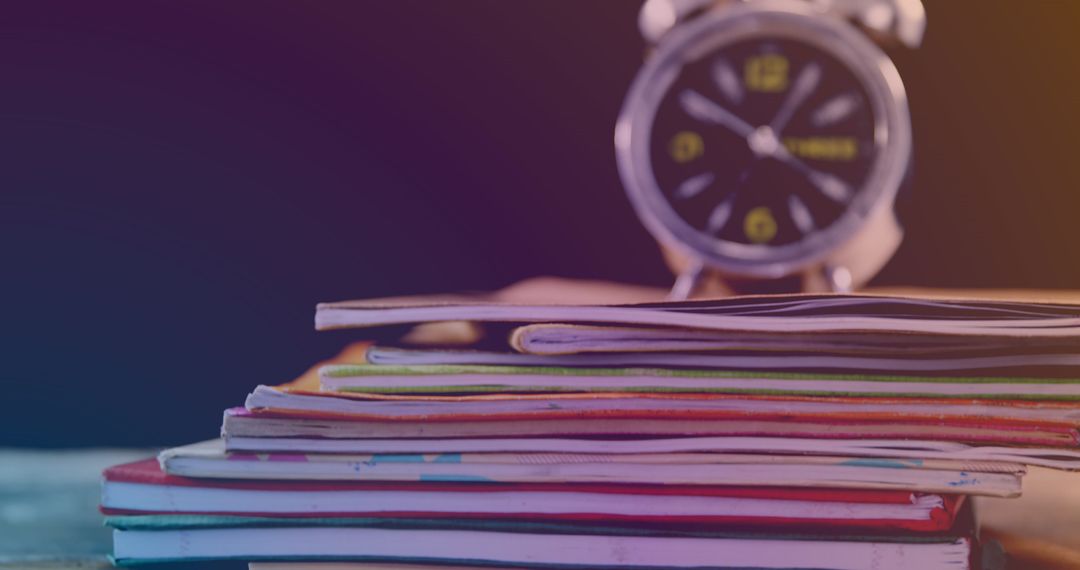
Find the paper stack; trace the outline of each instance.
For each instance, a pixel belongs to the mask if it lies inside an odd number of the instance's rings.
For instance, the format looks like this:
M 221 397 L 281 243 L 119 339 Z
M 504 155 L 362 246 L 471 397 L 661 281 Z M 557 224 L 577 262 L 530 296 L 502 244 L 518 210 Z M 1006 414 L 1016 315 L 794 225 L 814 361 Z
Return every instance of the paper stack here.
M 317 329 L 371 327 L 371 338 L 415 326 L 408 338 L 428 346 L 404 348 L 390 341 L 353 348 L 331 363 L 288 385 L 255 387 L 243 407 L 226 411 L 221 439 L 168 450 L 155 459 L 107 470 L 102 507 L 115 529 L 115 558 L 122 563 L 199 559 L 350 561 L 349 568 L 425 567 L 632 568 L 967 568 L 977 553 L 966 496 L 1018 497 L 1026 465 L 1080 469 L 1080 306 L 1056 303 L 944 300 L 848 295 L 799 295 L 631 305 L 511 305 L 473 297 L 412 298 L 318 305 Z

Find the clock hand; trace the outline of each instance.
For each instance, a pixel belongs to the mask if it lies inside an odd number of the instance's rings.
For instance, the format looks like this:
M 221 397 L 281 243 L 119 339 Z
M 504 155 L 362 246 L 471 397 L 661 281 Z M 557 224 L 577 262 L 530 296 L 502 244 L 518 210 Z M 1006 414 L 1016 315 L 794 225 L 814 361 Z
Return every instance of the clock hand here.
M 695 119 L 705 122 L 722 125 L 742 137 L 747 138 L 753 133 L 754 129 L 750 124 L 706 97 L 691 89 L 687 89 L 680 94 L 679 99 L 681 105 L 685 112 Z
M 816 89 L 820 83 L 821 77 L 821 70 L 819 65 L 815 63 L 809 63 L 803 69 L 798 76 L 789 94 L 769 126 L 778 136 L 790 120 L 797 109 Z
M 790 166 L 802 174 L 820 191 L 829 198 L 837 202 L 847 204 L 852 198 L 852 189 L 850 185 L 836 176 L 814 169 L 792 154 L 782 145 L 776 147 L 771 156 L 781 162 Z
M 681 106 L 690 116 L 698 120 L 721 125 L 744 137 L 758 156 L 770 156 L 802 173 L 816 187 L 829 198 L 840 203 L 846 203 L 851 199 L 852 189 L 846 182 L 834 176 L 814 169 L 789 152 L 777 139 L 776 130 L 771 126 L 763 126 L 757 129 L 710 99 L 691 89 L 686 89 L 679 96 Z M 820 80 L 820 67 L 811 63 L 798 77 L 791 93 L 773 123 L 783 127 L 797 108 L 816 88 Z

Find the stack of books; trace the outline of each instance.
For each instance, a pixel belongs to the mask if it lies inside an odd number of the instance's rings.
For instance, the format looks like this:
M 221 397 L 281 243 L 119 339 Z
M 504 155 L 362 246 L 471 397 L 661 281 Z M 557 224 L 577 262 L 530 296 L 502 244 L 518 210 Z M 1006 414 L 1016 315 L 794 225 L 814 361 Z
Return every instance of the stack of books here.
M 115 532 L 115 559 L 121 563 L 217 559 L 350 562 L 348 567 L 680 568 L 953 569 L 970 567 L 977 552 L 968 496 L 1019 497 L 1026 465 L 1080 469 L 1080 306 L 1057 303 L 945 300 L 853 295 L 798 295 L 630 305 L 516 305 L 479 297 L 406 298 L 320 304 L 315 315 L 317 329 L 365 328 L 378 342 L 353 345 L 337 359 L 286 385 L 255 387 L 242 408 L 226 410 L 220 439 L 163 451 L 158 458 L 111 468 L 105 474 L 102 508 Z

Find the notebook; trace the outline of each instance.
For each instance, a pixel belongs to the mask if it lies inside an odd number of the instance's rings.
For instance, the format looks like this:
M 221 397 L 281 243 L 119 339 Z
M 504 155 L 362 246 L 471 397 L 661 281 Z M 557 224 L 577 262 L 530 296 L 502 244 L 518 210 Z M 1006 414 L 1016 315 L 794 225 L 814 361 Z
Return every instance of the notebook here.
M 407 297 L 322 303 L 317 305 L 315 323 L 318 330 L 449 321 L 507 322 L 514 323 L 574 323 L 645 326 L 771 333 L 887 332 L 892 333 L 1056 339 L 1080 337 L 1080 306 L 1061 303 L 1029 303 L 982 300 L 943 300 L 881 295 L 805 295 L 797 294 L 736 297 L 712 300 L 618 305 L 523 305 L 500 302 L 489 296 L 465 296 Z
M 328 365 L 320 371 L 323 389 L 330 391 L 408 392 L 469 392 L 473 393 L 618 391 L 635 392 L 672 392 L 884 397 L 950 397 L 995 399 L 1080 401 L 1080 378 L 917 376 L 772 372 L 753 372 L 729 370 L 657 368 L 580 368 L 552 366 L 419 365 L 411 366 L 368 365 Z
M 961 491 L 969 495 L 1016 496 L 1020 493 L 1024 465 L 1004 462 L 867 458 L 820 456 L 734 454 L 644 454 L 631 456 L 550 454 L 371 454 L 254 453 L 227 452 L 222 440 L 213 440 L 165 450 L 158 456 L 163 470 L 168 474 L 192 477 L 243 479 L 504 483 L 580 483 L 757 486 L 910 490 L 931 493 L 951 493 Z
M 509 338 L 510 346 L 520 352 L 534 355 L 553 356 L 587 353 L 670 353 L 679 352 L 759 354 L 770 355 L 806 354 L 834 356 L 910 359 L 922 362 L 948 362 L 952 359 L 994 356 L 1012 358 L 1012 362 L 1019 365 L 1036 363 L 1052 357 L 1076 355 L 1077 343 L 1075 338 L 1026 338 L 986 335 L 964 337 L 906 333 L 899 343 L 896 333 L 889 331 L 868 331 L 823 333 L 763 332 L 704 330 L 670 327 L 623 326 L 603 326 L 557 323 L 519 325 L 512 330 Z M 1075 365 L 1075 359 L 1060 360 Z M 1007 364 L 999 359 L 999 365 Z
M 428 349 L 406 349 L 376 345 L 367 352 L 367 363 L 392 366 L 437 365 L 485 365 L 525 367 L 544 366 L 587 368 L 635 367 L 762 371 L 785 371 L 889 374 L 974 376 L 991 374 L 1013 376 L 1036 373 L 1043 378 L 1074 378 L 1080 376 L 1080 356 L 1075 353 L 1049 353 L 1010 355 L 1003 350 L 971 356 L 896 356 L 833 354 L 826 350 L 813 353 L 732 351 L 698 352 L 678 352 L 643 349 L 637 351 L 623 346 L 603 345 L 564 354 L 522 353 L 503 351 Z
M 542 437 L 522 438 L 387 439 L 296 437 L 246 437 L 230 436 L 225 439 L 226 451 L 369 454 L 400 453 L 481 453 L 500 452 L 602 454 L 667 453 L 692 452 L 829 455 L 859 457 L 923 459 L 962 459 L 972 461 L 998 461 L 1068 470 L 1080 470 L 1080 451 L 1011 447 L 972 446 L 960 443 L 939 441 L 854 439 L 815 439 L 752 437 L 624 438 L 546 438 Z
M 121 564 L 219 559 L 258 560 L 262 559 L 343 560 L 459 565 L 506 566 L 543 569 L 684 568 L 753 568 L 770 569 L 897 570 L 915 568 L 927 570 L 968 568 L 971 551 L 970 538 L 944 535 L 919 537 L 893 536 L 796 535 L 736 533 L 706 537 L 585 534 L 560 534 L 474 530 L 466 528 L 446 529 L 406 529 L 353 526 L 299 527 L 246 527 L 114 530 L 114 558 Z
M 1051 423 L 986 422 L 968 419 L 870 419 L 779 417 L 727 417 L 650 419 L 638 417 L 624 418 L 604 417 L 590 418 L 530 417 L 516 416 L 503 419 L 406 420 L 370 419 L 344 411 L 314 410 L 296 404 L 295 394 L 289 394 L 290 398 L 272 402 L 268 407 L 236 408 L 226 411 L 221 431 L 227 440 L 237 437 L 312 437 L 340 439 L 505 437 L 566 437 L 747 436 L 835 439 L 855 438 L 936 440 L 952 442 L 1061 448 L 1077 447 L 1080 438 L 1075 427 Z
M 605 485 L 572 485 L 445 483 L 351 483 L 323 482 L 289 483 L 258 481 L 203 480 L 164 474 L 156 460 L 150 459 L 110 468 L 105 471 L 101 507 L 106 514 L 206 514 L 266 519 L 252 524 L 271 524 L 274 519 L 350 517 L 525 519 L 530 520 L 566 520 L 663 524 L 764 525 L 796 526 L 815 524 L 838 526 L 938 531 L 950 529 L 964 495 L 920 494 L 903 491 L 842 490 L 790 488 Z M 274 524 L 289 525 L 297 522 L 278 519 Z

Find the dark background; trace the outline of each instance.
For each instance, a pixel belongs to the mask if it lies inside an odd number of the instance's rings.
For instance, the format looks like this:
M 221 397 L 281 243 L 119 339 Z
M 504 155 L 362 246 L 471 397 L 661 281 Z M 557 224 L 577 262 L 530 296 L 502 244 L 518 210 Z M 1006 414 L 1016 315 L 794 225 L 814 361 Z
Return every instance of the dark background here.
M 222 408 L 239 404 L 254 384 L 285 382 L 359 334 L 313 332 L 313 306 L 319 300 L 498 287 L 532 275 L 550 274 L 667 285 L 671 278 L 624 198 L 613 161 L 612 128 L 624 93 L 645 51 L 636 28 L 637 1 L 532 1 L 138 2 L 4 3 L 0 8 L 0 281 L 3 297 L 1 445 L 169 445 L 216 435 Z M 1080 6 L 1066 2 L 932 1 L 924 48 L 893 53 L 910 95 L 916 139 L 915 187 L 906 211 L 907 241 L 875 284 L 981 287 L 1080 288 L 1080 194 L 1080 38 Z

